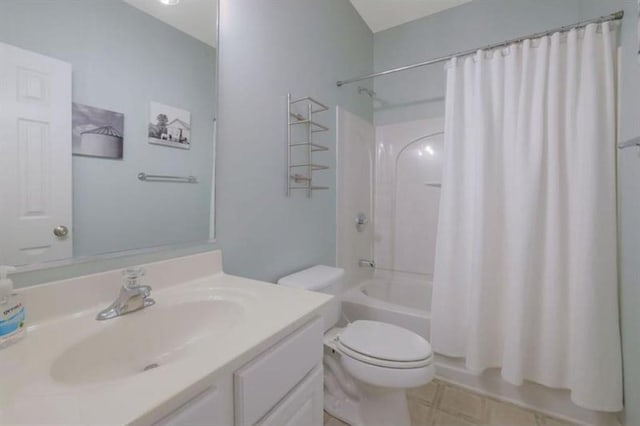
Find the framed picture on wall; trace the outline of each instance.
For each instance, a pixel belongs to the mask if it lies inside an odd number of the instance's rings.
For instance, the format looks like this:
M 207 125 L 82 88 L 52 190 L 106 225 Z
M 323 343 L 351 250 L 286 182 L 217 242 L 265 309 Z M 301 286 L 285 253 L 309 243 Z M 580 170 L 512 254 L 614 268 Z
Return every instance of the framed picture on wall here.
M 116 159 L 123 159 L 123 153 L 124 114 L 81 104 L 72 103 L 72 151 L 73 155 L 85 156 Z
M 190 149 L 191 141 L 190 131 L 191 125 L 191 113 L 181 109 L 155 102 L 150 102 L 149 114 L 150 120 L 148 130 L 149 143 L 183 149 Z

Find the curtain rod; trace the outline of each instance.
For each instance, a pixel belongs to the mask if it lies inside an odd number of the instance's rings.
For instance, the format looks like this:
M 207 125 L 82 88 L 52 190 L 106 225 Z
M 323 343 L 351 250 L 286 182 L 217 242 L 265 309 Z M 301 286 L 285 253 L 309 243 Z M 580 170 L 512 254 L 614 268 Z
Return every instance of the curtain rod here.
M 576 23 L 571 25 L 565 26 L 555 29 L 537 33 L 522 37 L 486 46 L 476 49 L 469 50 L 425 61 L 380 72 L 340 81 L 336 83 L 338 87 L 348 84 L 394 73 L 408 70 L 437 63 L 446 61 L 454 57 L 458 57 L 470 55 L 475 53 L 479 50 L 489 50 L 509 45 L 514 43 L 518 43 L 528 39 L 535 39 L 551 35 L 555 33 L 568 31 L 572 29 L 581 28 L 594 23 L 599 23 L 616 20 L 621 20 L 624 16 L 624 11 L 619 11 L 612 14 Z

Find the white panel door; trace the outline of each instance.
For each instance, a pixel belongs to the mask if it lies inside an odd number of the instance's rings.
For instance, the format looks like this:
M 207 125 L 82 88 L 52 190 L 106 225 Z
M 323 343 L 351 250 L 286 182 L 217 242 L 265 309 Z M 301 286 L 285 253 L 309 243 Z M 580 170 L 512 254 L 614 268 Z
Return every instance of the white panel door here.
M 71 65 L 64 62 L 5 44 L 0 44 L 0 264 L 18 265 L 72 257 L 71 225 L 72 221 L 71 142 Z M 53 229 L 61 225 L 68 229 L 67 235 L 55 236 Z

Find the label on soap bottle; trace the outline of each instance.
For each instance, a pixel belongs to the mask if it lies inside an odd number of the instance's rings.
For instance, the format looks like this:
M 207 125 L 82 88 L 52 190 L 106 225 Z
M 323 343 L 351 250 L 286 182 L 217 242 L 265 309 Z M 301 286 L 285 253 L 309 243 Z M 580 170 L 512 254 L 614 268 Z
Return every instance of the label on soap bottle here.
M 25 318 L 25 311 L 19 297 L 15 295 L 8 297 L 7 303 L 0 307 L 0 339 L 1 339 L 21 330 L 24 326 Z

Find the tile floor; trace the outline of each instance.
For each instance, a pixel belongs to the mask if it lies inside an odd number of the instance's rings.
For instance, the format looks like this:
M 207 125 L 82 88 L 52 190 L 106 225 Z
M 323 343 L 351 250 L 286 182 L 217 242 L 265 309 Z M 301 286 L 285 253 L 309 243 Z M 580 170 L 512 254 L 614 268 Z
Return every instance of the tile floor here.
M 475 426 L 479 425 L 502 426 L 571 426 L 572 424 L 555 418 L 483 395 L 462 388 L 439 380 L 434 380 L 426 386 L 408 391 L 408 399 L 412 422 L 412 426 Z M 332 417 L 325 412 L 325 426 L 346 426 L 344 423 Z

